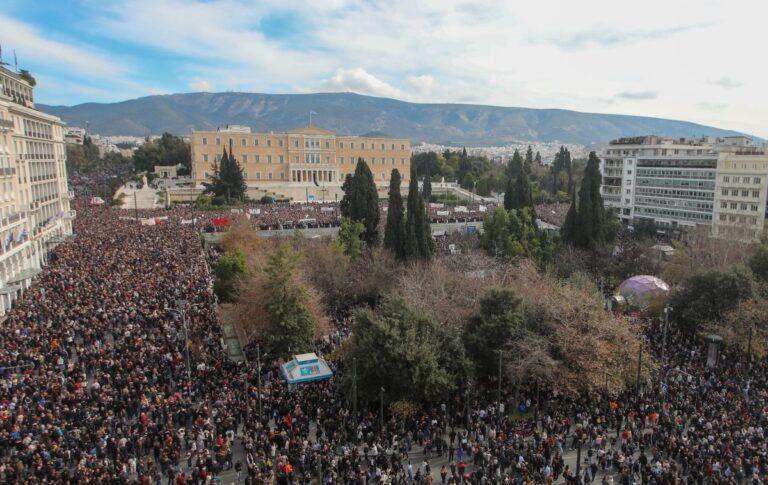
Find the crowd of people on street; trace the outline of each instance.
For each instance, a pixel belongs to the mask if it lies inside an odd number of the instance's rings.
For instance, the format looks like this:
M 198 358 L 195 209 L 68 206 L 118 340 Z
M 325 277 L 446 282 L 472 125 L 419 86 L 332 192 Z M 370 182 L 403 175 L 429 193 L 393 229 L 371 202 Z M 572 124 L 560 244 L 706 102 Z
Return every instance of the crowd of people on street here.
M 547 483 L 694 484 L 763 484 L 768 472 L 768 359 L 755 359 L 726 346 L 716 367 L 706 367 L 706 344 L 669 330 L 659 378 L 617 396 L 601 394 L 568 398 L 545 386 L 526 385 L 501 391 L 465 381 L 446 402 L 425 403 L 410 416 L 380 415 L 378 403 L 358 402 L 359 413 L 338 384 L 345 365 L 338 362 L 336 379 L 288 388 L 281 379 L 276 358 L 247 346 L 245 363 L 230 362 L 224 347 L 208 265 L 197 234 L 212 215 L 189 207 L 163 211 L 169 218 L 156 226 L 141 226 L 117 210 L 76 201 L 75 239 L 56 246 L 46 267 L 0 325 L 0 483 L 80 483 L 201 484 L 216 483 L 279 484 L 322 483 L 326 484 Z M 333 337 L 317 343 L 318 354 L 328 355 L 351 333 L 352 318 L 347 314 L 336 317 Z M 294 220 L 308 211 L 278 204 L 263 208 L 263 221 Z M 662 355 L 662 321 L 650 320 L 644 333 L 655 354 Z M 201 219 L 197 224 L 181 224 L 192 217 Z M 140 210 L 139 218 L 153 214 Z

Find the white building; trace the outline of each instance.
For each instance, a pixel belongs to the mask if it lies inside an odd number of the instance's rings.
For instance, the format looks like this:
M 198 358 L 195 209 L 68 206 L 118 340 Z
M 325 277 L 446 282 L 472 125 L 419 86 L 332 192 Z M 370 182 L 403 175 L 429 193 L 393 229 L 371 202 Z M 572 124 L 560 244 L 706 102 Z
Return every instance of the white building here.
M 35 110 L 33 87 L 26 81 L 7 69 L 0 67 L 0 314 L 5 313 L 15 299 L 31 284 L 31 280 L 47 262 L 48 252 L 53 246 L 72 233 L 72 220 L 74 216 L 69 201 L 74 195 L 68 191 L 65 161 L 64 124 L 59 118 Z
M 712 232 L 714 236 L 745 241 L 758 241 L 763 234 L 766 209 L 766 195 L 768 184 L 768 154 L 756 153 L 721 153 L 718 164 Z

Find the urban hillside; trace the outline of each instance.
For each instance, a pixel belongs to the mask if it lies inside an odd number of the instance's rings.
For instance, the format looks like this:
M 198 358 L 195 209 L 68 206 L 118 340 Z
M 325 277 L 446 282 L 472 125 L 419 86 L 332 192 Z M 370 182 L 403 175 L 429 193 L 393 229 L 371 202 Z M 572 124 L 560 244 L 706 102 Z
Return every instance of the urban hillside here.
M 538 109 L 461 104 L 423 104 L 348 93 L 287 94 L 226 93 L 190 93 L 151 96 L 114 103 L 87 103 L 69 107 L 38 104 L 39 109 L 62 118 L 71 126 L 85 126 L 87 121 L 93 132 L 105 135 L 123 135 L 142 136 L 167 132 L 186 136 L 192 129 L 203 130 L 231 124 L 247 125 L 258 131 L 294 129 L 307 124 L 310 110 L 316 112 L 314 124 L 344 134 L 359 134 L 381 132 L 389 135 L 409 138 L 414 142 L 426 142 L 449 145 L 483 146 L 502 145 L 517 141 L 563 142 L 588 145 L 593 143 L 602 144 L 614 138 L 642 134 L 660 134 L 677 137 L 737 135 L 741 133 L 683 121 L 638 116 L 586 113 L 556 109 Z

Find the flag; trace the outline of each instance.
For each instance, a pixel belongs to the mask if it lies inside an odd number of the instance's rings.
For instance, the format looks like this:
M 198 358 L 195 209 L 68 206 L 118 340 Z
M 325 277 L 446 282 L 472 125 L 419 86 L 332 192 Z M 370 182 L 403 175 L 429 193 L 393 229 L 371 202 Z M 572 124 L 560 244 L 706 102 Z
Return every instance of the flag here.
M 310 110 L 310 115 L 317 115 L 318 113 L 312 110 Z
M 319 184 L 317 180 L 317 174 L 315 171 L 313 174 L 313 179 L 314 185 L 319 186 Z
M 14 51 L 14 63 L 17 70 L 18 70 L 18 65 L 16 53 L 15 48 Z

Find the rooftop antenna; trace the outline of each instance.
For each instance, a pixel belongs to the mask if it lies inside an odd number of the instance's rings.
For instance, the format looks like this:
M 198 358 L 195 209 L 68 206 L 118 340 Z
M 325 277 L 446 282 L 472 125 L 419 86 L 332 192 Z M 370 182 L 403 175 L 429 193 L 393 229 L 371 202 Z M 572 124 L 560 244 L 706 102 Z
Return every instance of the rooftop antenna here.
M 0 67 L 4 65 L 9 65 L 8 63 L 4 62 L 3 63 L 2 56 L 2 47 L 0 44 Z
M 15 69 L 17 73 L 19 72 L 18 67 L 18 63 L 15 48 L 13 51 L 14 55 L 14 59 Z

